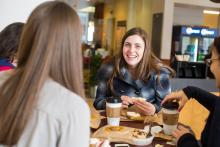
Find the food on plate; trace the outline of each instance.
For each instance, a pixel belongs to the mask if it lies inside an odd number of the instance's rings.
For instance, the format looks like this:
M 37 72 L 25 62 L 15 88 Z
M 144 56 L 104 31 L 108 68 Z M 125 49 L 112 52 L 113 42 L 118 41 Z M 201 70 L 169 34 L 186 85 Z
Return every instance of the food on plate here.
M 160 125 L 164 124 L 163 123 L 162 116 L 162 114 L 157 113 L 157 114 L 145 116 L 144 124 L 145 123 L 149 123 L 154 122 Z
M 141 97 L 135 97 L 134 100 L 142 101 L 146 101 L 146 99 Z
M 156 138 L 160 138 L 165 140 L 172 141 L 174 139 L 171 135 L 167 135 L 161 132 L 157 133 L 154 134 L 154 135 Z
M 132 137 L 139 139 L 143 139 L 147 138 L 147 136 L 148 132 L 144 131 L 146 130 L 134 129 L 132 133 Z
M 145 98 L 141 97 L 130 97 L 134 100 L 145 100 Z
M 141 117 L 140 113 L 135 112 L 127 111 L 127 116 L 130 117 Z
M 114 131 L 123 131 L 124 129 L 124 127 L 122 126 L 109 126 L 105 128 L 105 131 L 109 132 Z
M 164 147 L 164 146 L 160 144 L 156 144 L 155 147 Z
M 141 116 L 140 113 L 129 111 L 127 111 L 127 115 L 126 115 L 129 119 L 134 120 L 138 120 L 143 121 L 145 119 L 144 116 Z
M 88 100 L 87 99 L 87 103 L 89 106 L 91 114 L 90 123 L 90 127 L 94 129 L 97 129 L 99 126 L 101 122 L 101 117 L 99 113 L 94 107 L 92 102 Z
M 130 144 L 135 145 L 141 146 L 151 144 L 154 137 L 155 136 L 148 137 L 147 135 L 148 133 L 149 132 L 142 129 L 137 129 L 129 127 L 123 126 L 108 126 L 108 125 L 100 128 L 95 132 L 93 133 L 92 137 L 94 138 L 107 139 L 111 142 L 121 142 Z
M 146 116 L 144 122 L 146 123 L 155 122 L 155 121 L 157 118 L 157 114 L 153 114 L 155 115 L 150 115 Z
M 140 113 L 142 116 L 143 114 L 141 113 L 144 113 L 140 110 L 141 109 L 137 107 L 137 106 L 133 104 L 131 105 L 127 108 L 129 110 L 127 111 L 132 111 Z M 147 100 L 145 98 L 137 97 L 132 97 L 132 99 L 133 103 L 138 102 L 144 102 Z

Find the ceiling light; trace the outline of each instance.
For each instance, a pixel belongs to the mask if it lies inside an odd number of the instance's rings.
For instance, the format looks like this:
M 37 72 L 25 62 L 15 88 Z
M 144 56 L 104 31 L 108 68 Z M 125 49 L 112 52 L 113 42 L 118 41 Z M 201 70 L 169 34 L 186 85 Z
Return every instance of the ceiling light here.
M 216 15 L 220 14 L 220 12 L 218 11 L 207 10 L 203 10 L 203 13 L 208 14 L 216 14 Z

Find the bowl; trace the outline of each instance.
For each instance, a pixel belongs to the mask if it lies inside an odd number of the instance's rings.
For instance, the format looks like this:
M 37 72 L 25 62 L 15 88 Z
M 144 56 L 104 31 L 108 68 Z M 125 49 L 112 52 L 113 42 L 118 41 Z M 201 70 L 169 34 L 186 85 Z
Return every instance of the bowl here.
M 162 131 L 164 129 L 160 126 L 153 126 L 151 129 L 151 134 L 154 135 L 156 133 L 158 133 Z
M 140 146 L 144 145 L 148 145 L 152 143 L 154 136 L 152 136 L 142 139 L 137 138 L 133 138 L 133 141 L 134 145 L 140 145 Z

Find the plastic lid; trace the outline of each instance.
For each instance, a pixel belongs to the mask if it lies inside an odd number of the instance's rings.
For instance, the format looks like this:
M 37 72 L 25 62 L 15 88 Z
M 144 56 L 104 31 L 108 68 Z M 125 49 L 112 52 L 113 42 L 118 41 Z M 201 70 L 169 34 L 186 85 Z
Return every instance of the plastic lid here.
M 122 101 L 120 97 L 110 97 L 106 99 L 106 102 L 109 103 L 122 103 Z
M 179 107 L 179 103 L 176 101 L 169 101 L 165 103 L 162 105 L 163 108 L 173 110 L 177 110 Z

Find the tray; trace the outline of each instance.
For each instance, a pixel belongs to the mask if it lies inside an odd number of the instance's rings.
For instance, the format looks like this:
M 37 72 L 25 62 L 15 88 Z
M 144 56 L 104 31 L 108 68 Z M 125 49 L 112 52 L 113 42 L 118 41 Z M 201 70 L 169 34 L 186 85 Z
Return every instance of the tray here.
M 148 145 L 152 143 L 154 136 L 146 137 L 147 131 L 140 129 L 133 128 L 129 127 L 121 126 L 111 126 L 107 125 L 97 130 L 92 136 L 92 138 L 107 139 L 111 142 L 122 142 L 131 144 L 136 145 Z M 146 134 L 144 134 L 145 132 Z

